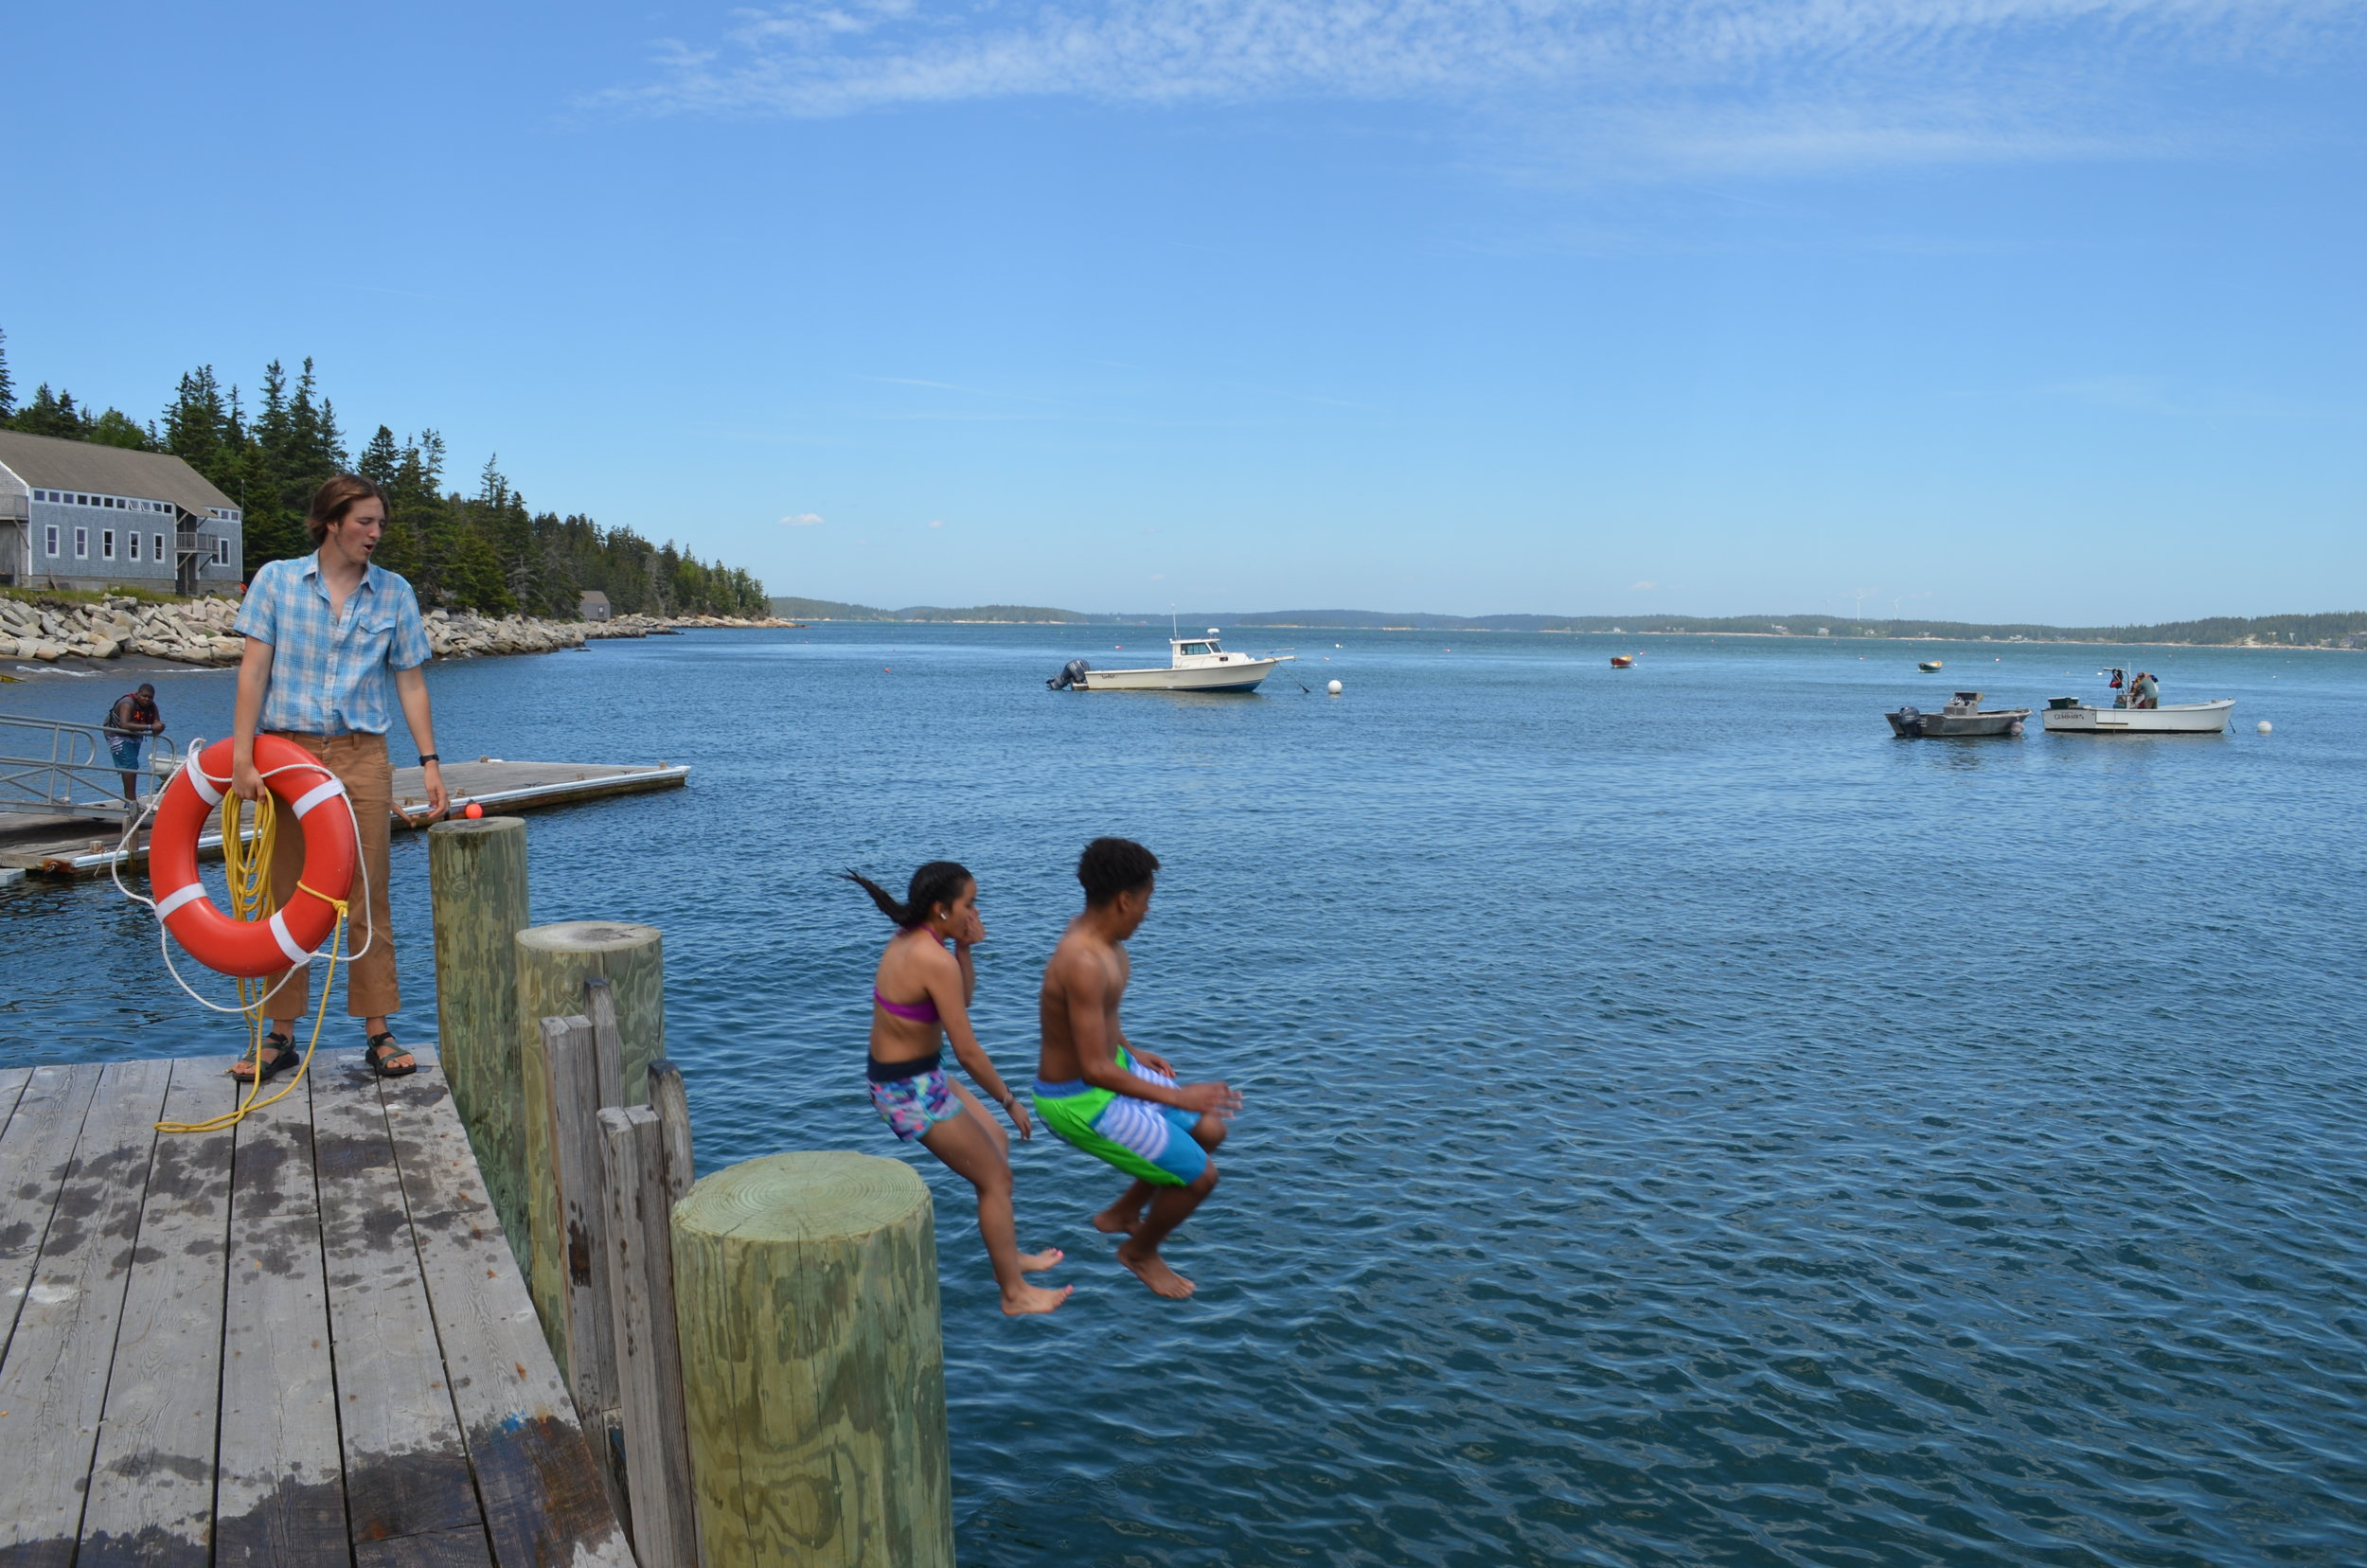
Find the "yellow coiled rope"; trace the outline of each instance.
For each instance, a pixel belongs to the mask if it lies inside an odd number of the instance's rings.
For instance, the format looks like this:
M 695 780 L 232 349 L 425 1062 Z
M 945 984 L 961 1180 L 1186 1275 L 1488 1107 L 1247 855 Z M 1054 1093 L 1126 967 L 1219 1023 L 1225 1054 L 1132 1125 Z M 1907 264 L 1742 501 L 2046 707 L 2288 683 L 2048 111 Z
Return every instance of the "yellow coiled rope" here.
M 267 1099 L 257 1100 L 264 1078 L 260 1053 L 265 1027 L 264 1005 L 275 988 L 241 977 L 239 981 L 240 1000 L 250 1025 L 249 1060 L 255 1067 L 245 1097 L 233 1112 L 197 1122 L 159 1121 L 153 1125 L 158 1132 L 209 1132 L 236 1126 L 253 1110 L 277 1103 L 302 1082 L 322 1032 L 348 913 L 347 900 L 330 898 L 300 882 L 298 887 L 333 906 L 337 919 L 329 949 L 329 969 L 322 981 L 320 1004 L 310 1041 L 290 1082 Z M 268 919 L 277 908 L 269 889 L 269 872 L 276 842 L 276 805 L 268 790 L 255 806 L 255 831 L 251 843 L 241 832 L 240 801 L 234 792 L 223 794 L 221 809 L 222 848 L 233 918 L 243 920 Z

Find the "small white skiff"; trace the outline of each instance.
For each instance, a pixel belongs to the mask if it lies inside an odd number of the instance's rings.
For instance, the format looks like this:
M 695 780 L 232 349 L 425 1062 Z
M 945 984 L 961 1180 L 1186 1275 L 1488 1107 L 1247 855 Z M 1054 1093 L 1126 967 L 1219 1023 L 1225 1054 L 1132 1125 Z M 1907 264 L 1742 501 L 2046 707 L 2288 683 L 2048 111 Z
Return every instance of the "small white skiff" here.
M 2228 725 L 2234 700 L 2223 699 L 2200 703 L 2159 704 L 2153 677 L 2142 673 L 2132 681 L 2122 668 L 2109 669 L 2110 685 L 2120 694 L 2112 706 L 2078 704 L 2074 698 L 2053 698 L 2041 716 L 2045 731 L 2052 733 L 2091 734 L 2223 734 Z
M 1252 691 L 1293 654 L 1253 655 L 1224 650 L 1218 629 L 1211 628 L 1203 638 L 1170 638 L 1171 664 L 1166 668 L 1094 669 L 1082 660 L 1073 661 L 1048 686 L 1091 690 L 1149 690 L 1218 692 Z

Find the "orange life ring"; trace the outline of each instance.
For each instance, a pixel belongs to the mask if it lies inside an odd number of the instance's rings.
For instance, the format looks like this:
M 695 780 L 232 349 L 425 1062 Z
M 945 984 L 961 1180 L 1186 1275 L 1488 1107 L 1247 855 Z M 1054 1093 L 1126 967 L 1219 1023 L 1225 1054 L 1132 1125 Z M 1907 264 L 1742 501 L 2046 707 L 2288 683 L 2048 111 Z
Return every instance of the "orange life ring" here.
M 233 741 L 224 738 L 204 751 L 194 767 L 185 767 L 172 777 L 159 805 L 150 846 L 150 872 L 157 918 L 191 955 L 216 971 L 243 978 L 263 978 L 305 962 L 336 927 L 336 909 L 329 900 L 346 899 L 353 882 L 357 850 L 355 819 L 342 781 L 302 748 L 279 736 L 258 735 L 253 757 L 268 787 L 301 824 L 306 846 L 301 886 L 287 906 L 259 921 L 237 920 L 211 902 L 197 872 L 198 839 L 223 797 L 232 770 Z

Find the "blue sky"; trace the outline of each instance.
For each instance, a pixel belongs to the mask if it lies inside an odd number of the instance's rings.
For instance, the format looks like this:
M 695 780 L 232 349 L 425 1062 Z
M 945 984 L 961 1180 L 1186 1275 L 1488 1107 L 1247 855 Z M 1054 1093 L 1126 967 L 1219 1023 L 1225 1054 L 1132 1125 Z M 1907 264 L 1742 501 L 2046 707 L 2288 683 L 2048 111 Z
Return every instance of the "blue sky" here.
M 915 4 L 16 8 L 8 26 L 13 129 L 0 184 L 16 234 L 0 251 L 0 323 L 21 391 L 44 379 L 146 418 L 199 362 L 252 388 L 263 361 L 313 355 L 349 433 L 439 426 L 464 477 L 493 453 L 535 506 L 583 511 L 752 566 L 775 592 L 878 602 L 1704 614 L 1833 610 L 2084 622 L 2367 605 L 2367 9 L 2285 0 L 1962 0 L 1937 5 L 1219 0 Z

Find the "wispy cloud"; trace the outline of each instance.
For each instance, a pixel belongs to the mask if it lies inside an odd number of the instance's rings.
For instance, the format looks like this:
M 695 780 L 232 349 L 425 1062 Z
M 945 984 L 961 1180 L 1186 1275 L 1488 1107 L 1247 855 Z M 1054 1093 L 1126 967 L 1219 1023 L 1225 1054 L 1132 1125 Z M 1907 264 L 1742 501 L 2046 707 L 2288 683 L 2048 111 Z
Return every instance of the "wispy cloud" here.
M 835 116 L 906 106 L 1009 98 L 1061 98 L 1149 105 L 1295 100 L 1427 101 L 1519 120 L 1527 131 L 1641 156 L 1654 172 L 2140 153 L 2180 129 L 2170 118 L 2149 127 L 2109 110 L 2147 76 L 2197 66 L 2279 66 L 2356 54 L 2364 29 L 2357 0 L 1055 0 L 1023 9 L 985 0 L 924 6 L 914 0 L 793 0 L 743 11 L 713 41 L 664 45 L 653 80 L 599 95 L 599 103 L 653 112 Z
M 803 527 L 822 526 L 825 522 L 825 518 L 815 513 L 809 512 L 783 516 L 778 521 L 782 526 Z
M 1646 579 L 1638 581 L 1630 584 L 1628 591 L 1631 592 L 1647 591 L 1655 589 L 1659 586 L 1655 581 Z

